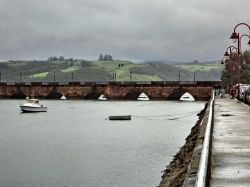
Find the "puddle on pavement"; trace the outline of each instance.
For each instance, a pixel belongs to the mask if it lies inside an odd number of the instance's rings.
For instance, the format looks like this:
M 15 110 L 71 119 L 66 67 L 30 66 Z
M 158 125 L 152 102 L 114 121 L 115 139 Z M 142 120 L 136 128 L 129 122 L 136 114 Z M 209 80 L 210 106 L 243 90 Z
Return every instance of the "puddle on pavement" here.
M 222 114 L 221 116 L 225 117 L 234 116 L 232 114 Z

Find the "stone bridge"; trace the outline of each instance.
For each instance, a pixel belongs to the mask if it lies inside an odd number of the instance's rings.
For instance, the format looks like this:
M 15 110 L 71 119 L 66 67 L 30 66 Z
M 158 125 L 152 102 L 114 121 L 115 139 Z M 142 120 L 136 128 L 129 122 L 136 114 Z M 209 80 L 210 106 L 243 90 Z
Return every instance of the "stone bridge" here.
M 214 87 L 220 85 L 220 82 L 204 82 L 200 81 L 192 82 L 174 82 L 159 81 L 155 82 L 107 82 L 103 83 L 85 82 L 70 82 L 66 83 L 54 82 L 18 82 L 14 83 L 0 82 L 0 98 L 11 98 L 20 99 L 29 96 L 33 95 L 38 98 L 55 99 L 59 99 L 63 95 L 70 99 L 97 99 L 101 94 L 105 95 L 108 99 L 112 100 L 116 100 L 120 99 L 125 100 L 136 100 L 138 96 L 142 93 L 146 93 L 151 100 L 178 100 L 185 92 L 189 92 L 197 100 L 208 100 Z

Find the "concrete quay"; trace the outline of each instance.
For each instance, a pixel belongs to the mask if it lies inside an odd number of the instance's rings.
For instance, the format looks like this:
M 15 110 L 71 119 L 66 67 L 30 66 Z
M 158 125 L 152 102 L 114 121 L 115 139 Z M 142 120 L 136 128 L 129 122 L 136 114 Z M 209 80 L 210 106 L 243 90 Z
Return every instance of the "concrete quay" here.
M 249 187 L 250 185 L 250 107 L 244 104 L 233 99 L 227 98 L 216 98 L 214 108 L 214 124 L 212 138 L 212 146 L 211 167 L 211 171 L 210 186 L 213 187 Z

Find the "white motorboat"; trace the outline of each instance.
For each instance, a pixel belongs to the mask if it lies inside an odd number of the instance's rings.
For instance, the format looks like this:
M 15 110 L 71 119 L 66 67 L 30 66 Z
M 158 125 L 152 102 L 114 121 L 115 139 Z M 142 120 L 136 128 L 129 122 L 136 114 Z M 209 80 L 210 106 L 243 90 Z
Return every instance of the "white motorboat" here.
M 38 99 L 26 99 L 27 102 L 23 104 L 21 104 L 19 105 L 22 112 L 45 112 L 47 111 L 47 107 L 43 105 L 40 104 Z
M 189 93 L 187 92 L 185 93 L 181 96 L 180 101 L 195 101 L 194 97 Z
M 149 99 L 149 98 L 145 93 L 141 93 L 138 97 L 137 100 L 142 101 L 148 101 Z
M 103 94 L 99 96 L 98 100 L 102 100 L 103 101 L 107 100 L 107 99 Z

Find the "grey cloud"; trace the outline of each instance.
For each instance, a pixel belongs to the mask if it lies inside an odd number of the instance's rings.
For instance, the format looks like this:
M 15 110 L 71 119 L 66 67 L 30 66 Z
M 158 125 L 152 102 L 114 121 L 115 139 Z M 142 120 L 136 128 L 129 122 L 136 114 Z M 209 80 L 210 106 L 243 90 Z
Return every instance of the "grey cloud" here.
M 231 1 L 225 0 L 220 0 L 213 2 L 206 0 L 134 0 L 24 0 L 0 0 L 0 60 L 19 59 L 35 59 L 33 58 L 45 59 L 49 56 L 54 55 L 63 55 L 67 57 L 97 58 L 98 54 L 102 52 L 111 54 L 116 58 L 121 58 L 141 60 L 156 59 L 165 59 L 181 61 L 189 61 L 194 59 L 205 60 L 211 60 L 220 58 L 224 50 L 229 44 L 228 38 L 235 25 L 240 22 L 249 22 L 249 18 L 247 14 L 250 10 L 248 0 Z

